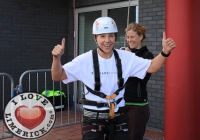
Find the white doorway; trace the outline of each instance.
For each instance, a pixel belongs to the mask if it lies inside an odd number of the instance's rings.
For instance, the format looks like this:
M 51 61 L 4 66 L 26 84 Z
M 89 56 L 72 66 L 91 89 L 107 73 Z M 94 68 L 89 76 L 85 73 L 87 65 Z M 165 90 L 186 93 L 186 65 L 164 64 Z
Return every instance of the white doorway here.
M 125 36 L 124 31 L 125 27 L 126 29 L 127 23 L 134 22 L 138 22 L 138 6 L 139 0 L 132 0 L 130 3 L 130 8 L 129 5 L 129 1 L 123 2 L 119 2 L 101 5 L 87 7 L 81 8 L 76 9 L 76 15 L 75 13 L 76 23 L 76 29 L 77 29 L 75 33 L 76 37 L 76 48 L 77 52 L 74 53 L 78 54 L 76 56 L 93 49 L 97 47 L 92 34 L 92 29 L 93 23 L 98 17 L 107 16 L 108 16 L 114 19 L 117 25 L 118 30 L 116 43 L 115 44 L 115 48 L 120 48 L 124 46 L 124 38 Z M 79 95 L 79 98 L 81 98 L 83 93 L 82 89 L 83 86 L 81 82 L 78 82 L 76 86 L 77 86 L 78 91 Z M 128 17 L 128 12 L 129 14 L 129 21 L 127 21 Z

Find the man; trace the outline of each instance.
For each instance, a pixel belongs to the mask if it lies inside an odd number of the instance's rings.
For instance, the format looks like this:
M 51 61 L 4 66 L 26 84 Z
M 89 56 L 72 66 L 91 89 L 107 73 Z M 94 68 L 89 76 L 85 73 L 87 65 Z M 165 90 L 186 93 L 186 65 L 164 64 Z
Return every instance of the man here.
M 124 110 L 125 102 L 123 98 L 124 90 L 124 84 L 130 76 L 137 77 L 143 79 L 147 72 L 150 73 L 154 73 L 160 70 L 164 63 L 166 58 L 175 47 L 176 46 L 173 40 L 169 38 L 167 40 L 163 32 L 163 49 L 162 54 L 160 54 L 152 60 L 148 60 L 138 57 L 130 52 L 121 50 L 114 49 L 116 39 L 116 35 L 118 31 L 117 26 L 115 22 L 112 18 L 108 17 L 100 17 L 95 20 L 93 24 L 93 31 L 94 39 L 97 45 L 97 49 L 92 50 L 80 55 L 71 61 L 62 66 L 60 61 L 63 54 L 64 53 L 65 41 L 63 38 L 62 43 L 63 44 L 55 46 L 52 52 L 53 57 L 52 68 L 52 79 L 55 81 L 62 81 L 66 84 L 70 82 L 79 81 L 83 82 L 87 91 L 85 94 L 85 99 L 81 100 L 84 109 L 83 116 L 82 140 L 104 140 L 104 134 L 106 140 L 126 140 L 130 139 L 129 136 L 127 124 L 128 122 L 128 117 L 124 114 Z

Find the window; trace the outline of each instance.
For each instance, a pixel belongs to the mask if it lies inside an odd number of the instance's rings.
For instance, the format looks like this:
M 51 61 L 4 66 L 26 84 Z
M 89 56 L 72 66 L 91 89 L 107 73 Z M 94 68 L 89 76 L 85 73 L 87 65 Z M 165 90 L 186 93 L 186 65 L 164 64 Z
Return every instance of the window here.
M 76 35 L 76 42 L 77 46 L 76 50 L 77 50 L 76 54 L 78 55 L 90 50 L 94 49 L 96 46 L 92 33 L 92 26 L 95 19 L 102 16 L 108 16 L 114 19 L 117 25 L 118 29 L 117 40 L 115 46 L 115 48 L 119 48 L 123 46 L 124 46 L 124 29 L 125 29 L 127 25 L 128 12 L 129 10 L 129 23 L 132 22 L 138 22 L 138 1 L 131 1 L 130 4 L 130 9 L 127 7 L 129 7 L 129 3 L 128 1 L 126 2 L 118 2 L 110 4 L 94 6 L 81 8 L 76 9 L 76 17 L 77 25 L 76 30 L 77 28 Z

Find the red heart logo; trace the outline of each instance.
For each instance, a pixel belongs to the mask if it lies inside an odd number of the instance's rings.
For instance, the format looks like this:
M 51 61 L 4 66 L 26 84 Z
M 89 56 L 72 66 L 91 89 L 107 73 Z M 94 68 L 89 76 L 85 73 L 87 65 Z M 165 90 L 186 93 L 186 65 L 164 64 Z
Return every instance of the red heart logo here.
M 15 111 L 15 116 L 19 123 L 30 130 L 38 126 L 44 119 L 46 115 L 46 112 L 43 107 L 39 106 L 35 106 L 30 109 L 26 106 L 23 105 L 23 106 L 18 107 Z

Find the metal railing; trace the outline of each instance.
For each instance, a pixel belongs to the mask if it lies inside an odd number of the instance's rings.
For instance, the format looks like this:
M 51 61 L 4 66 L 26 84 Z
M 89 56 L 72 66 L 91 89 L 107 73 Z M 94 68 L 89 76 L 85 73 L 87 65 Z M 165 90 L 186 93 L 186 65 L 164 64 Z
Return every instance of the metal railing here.
M 17 93 L 23 93 L 23 89 L 24 89 L 23 83 L 26 83 L 26 88 L 28 85 L 28 89 L 25 90 L 31 91 L 35 86 L 37 94 L 38 93 L 42 91 L 39 90 L 42 88 L 43 85 L 43 90 L 45 91 L 49 89 L 53 90 L 54 91 L 58 89 L 58 87 L 60 91 L 63 92 L 63 86 L 67 86 L 66 91 L 65 98 L 67 98 L 67 108 L 65 107 L 66 109 L 65 114 L 67 114 L 67 120 L 65 119 L 66 122 L 63 121 L 64 116 L 65 117 L 63 113 L 64 111 L 64 109 L 62 108 L 64 104 L 63 103 L 63 96 L 59 96 L 60 98 L 60 107 L 57 107 L 55 106 L 56 109 L 60 109 L 60 110 L 57 114 L 58 117 L 60 117 L 60 123 L 55 125 L 54 128 L 64 126 L 75 124 L 81 122 L 77 120 L 77 109 L 76 99 L 74 99 L 72 97 L 73 103 L 73 109 L 70 108 L 70 91 L 69 84 L 65 85 L 62 84 L 62 82 L 56 82 L 51 79 L 51 69 L 40 69 L 38 70 L 30 70 L 26 71 L 21 75 L 19 80 L 19 84 L 17 87 Z M 52 96 L 53 104 L 54 105 L 56 105 L 57 100 L 56 102 L 54 95 L 53 98 Z M 71 118 L 71 112 L 73 112 L 74 119 Z M 22 82 L 25 78 L 25 76 L 29 76 L 26 78 L 26 82 Z M 32 74 L 34 74 L 35 78 L 33 76 L 31 77 Z M 77 98 L 76 97 L 73 93 L 73 97 L 74 97 Z M 52 82 L 52 84 L 51 85 L 48 83 Z M 27 85 L 27 81 L 28 79 L 28 83 Z M 31 80 L 34 79 L 35 81 Z M 46 79 L 49 78 L 48 80 Z M 42 79 L 43 81 L 40 80 Z M 41 83 L 44 82 L 43 84 Z M 43 79 L 42 77 L 43 75 Z M 59 83 L 59 87 L 58 85 Z M 56 87 L 57 85 L 57 89 Z M 33 83 L 35 84 L 32 84 Z
M 0 90 L 2 87 L 2 95 L 0 95 L 2 98 L 1 103 L 2 101 L 2 111 L 4 110 L 5 106 L 5 93 L 8 91 L 4 91 L 8 88 L 4 87 L 9 85 L 10 87 L 10 91 L 8 90 L 10 93 L 10 97 L 11 99 L 14 95 L 14 81 L 13 79 L 9 74 L 5 73 L 0 73 L 0 78 L 3 78 L 1 79 L 0 79 L 2 83 L 0 87 L 1 87 Z M 10 138 L 14 136 L 6 130 L 3 122 L 1 120 L 0 133 L 0 139 L 6 138 Z M 2 117 L 3 119 L 3 114 Z M 10 81 L 7 81 L 8 80 Z M 11 83 L 8 83 L 9 82 Z
M 0 73 L 0 76 L 3 76 L 2 84 L 3 96 L 2 96 L 4 100 L 5 89 L 4 86 L 5 86 L 4 77 L 8 77 L 10 79 L 11 83 L 11 99 L 14 95 L 14 93 L 19 94 L 23 94 L 23 92 L 28 92 L 26 91 L 41 93 L 44 91 L 52 90 L 53 91 L 58 90 L 63 93 L 64 93 L 64 96 L 55 97 L 55 96 L 51 97 L 51 101 L 54 106 L 55 106 L 56 114 L 56 122 L 53 128 L 55 128 L 80 123 L 80 119 L 78 115 L 76 98 L 77 98 L 76 94 L 72 93 L 74 89 L 73 89 L 75 84 L 70 86 L 70 84 L 66 84 L 66 85 L 61 82 L 56 82 L 51 79 L 51 69 L 40 69 L 38 70 L 30 70 L 26 71 L 20 76 L 19 81 L 19 85 L 17 85 L 15 89 L 14 86 L 14 81 L 12 77 L 8 74 L 4 73 Z M 0 138 L 4 139 L 14 136 L 12 135 L 5 135 L 4 124 L 2 121 L 2 133 L 0 133 Z M 3 111 L 5 102 L 1 102 L 3 103 Z M 58 120 L 60 121 L 58 123 L 57 119 Z

